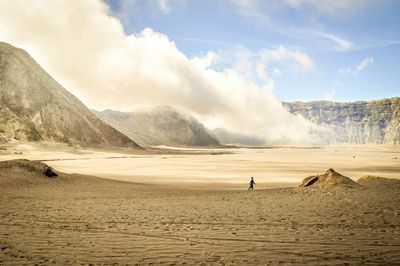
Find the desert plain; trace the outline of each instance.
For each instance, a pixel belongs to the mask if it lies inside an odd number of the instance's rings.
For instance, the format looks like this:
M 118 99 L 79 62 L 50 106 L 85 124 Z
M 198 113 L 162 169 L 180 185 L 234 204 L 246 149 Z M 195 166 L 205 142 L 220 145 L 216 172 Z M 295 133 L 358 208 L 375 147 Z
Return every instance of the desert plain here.
M 290 264 L 313 264 L 317 265 L 358 264 L 398 265 L 400 261 L 400 182 L 367 182 L 355 188 L 336 187 L 325 189 L 310 187 L 298 188 L 303 179 L 311 175 L 323 174 L 329 167 L 355 181 L 366 175 L 400 179 L 400 151 L 397 147 L 371 145 L 345 146 L 238 148 L 183 149 L 160 147 L 142 151 L 122 150 L 77 149 L 52 145 L 8 144 L 0 152 L 0 265 L 38 264 L 81 265 L 249 265 Z M 29 159 L 33 164 L 43 162 L 58 172 L 58 177 L 48 177 L 27 166 L 24 161 L 4 162 L 17 159 Z M 256 184 L 254 191 L 247 191 L 250 176 L 254 176 Z

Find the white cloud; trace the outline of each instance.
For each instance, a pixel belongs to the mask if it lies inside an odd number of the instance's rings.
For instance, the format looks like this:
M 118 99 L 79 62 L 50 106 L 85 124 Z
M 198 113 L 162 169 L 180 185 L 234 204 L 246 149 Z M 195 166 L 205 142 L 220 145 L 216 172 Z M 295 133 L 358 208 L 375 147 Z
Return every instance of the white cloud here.
M 356 68 L 358 72 L 359 72 L 365 69 L 374 62 L 374 61 L 373 57 L 369 57 L 365 58 L 358 64 Z
M 340 68 L 338 71 L 339 73 L 345 75 L 349 74 L 353 74 L 353 71 L 355 71 L 350 68 Z
M 268 78 L 266 72 L 266 64 L 260 62 L 258 63 L 257 63 L 256 67 L 256 71 L 257 77 L 261 80 L 268 80 Z
M 337 100 L 336 97 L 336 93 L 342 89 L 342 84 L 340 80 L 338 79 L 336 79 L 333 83 L 330 89 L 328 90 L 324 93 L 322 98 L 327 101 L 332 101 Z
M 374 62 L 374 58 L 370 56 L 365 58 L 354 68 L 345 68 L 339 69 L 339 73 L 346 75 L 349 74 L 356 75 L 370 66 Z
M 272 73 L 274 77 L 280 77 L 282 75 L 282 71 L 280 69 L 276 68 L 275 68 Z
M 332 88 L 324 94 L 323 99 L 329 101 L 335 100 L 334 99 L 336 91 L 335 88 Z
M 296 66 L 303 70 L 307 71 L 311 70 L 314 66 L 313 60 L 311 58 L 308 54 L 297 49 L 289 49 L 283 46 L 280 46 L 275 49 L 271 50 L 272 49 L 263 49 L 261 52 L 261 56 L 263 60 L 268 62 L 271 61 L 291 61 Z
M 155 17 L 168 14 L 174 10 L 175 8 L 184 6 L 188 0 L 145 0 L 147 1 L 139 0 L 112 0 L 114 3 L 113 9 L 109 11 L 113 14 L 112 15 L 121 20 L 123 24 L 131 30 L 136 28 L 135 23 L 139 21 L 144 17 Z M 107 2 L 111 2 L 111 0 L 101 0 Z
M 354 43 L 342 37 L 340 37 L 331 33 L 318 31 L 314 33 L 316 34 L 316 35 L 326 39 L 334 43 L 335 44 L 334 49 L 338 51 L 346 51 L 351 49 L 354 45 Z
M 171 9 L 171 7 L 169 5 L 168 0 L 158 0 L 158 4 L 161 11 L 165 14 L 169 13 Z
M 216 53 L 212 52 L 208 52 L 205 56 L 201 57 L 196 57 L 192 59 L 191 58 L 191 62 L 201 70 L 207 69 L 208 68 L 217 60 L 218 56 Z
M 262 3 L 261 1 L 257 0 L 231 0 L 231 3 L 238 8 L 248 10 L 255 11 Z
M 104 109 L 130 110 L 135 107 L 165 104 L 172 105 L 186 109 L 204 121 L 212 121 L 217 125 L 240 132 L 262 137 L 270 141 L 308 142 L 312 139 L 309 134 L 316 127 L 300 117 L 292 115 L 284 109 L 272 93 L 273 82 L 268 82 L 262 88 L 244 76 L 239 71 L 229 67 L 218 71 L 210 68 L 217 57 L 212 53 L 208 53 L 205 57 L 190 59 L 185 56 L 168 37 L 151 29 L 146 29 L 139 33 L 127 36 L 119 20 L 109 15 L 110 11 L 105 2 L 96 0 L 74 1 L 49 0 L 43 1 L 16 0 L 10 2 L 0 1 L 0 39 L 27 50 L 52 76 L 91 108 Z M 277 49 L 263 50 L 259 57 L 266 61 L 288 61 L 295 67 L 309 69 L 313 64 L 311 58 L 301 51 L 279 46 Z
M 225 57 L 225 63 L 229 63 L 229 59 L 231 60 L 232 68 L 246 78 L 254 81 L 269 82 L 275 76 L 280 76 L 285 72 L 291 72 L 292 74 L 303 73 L 312 71 L 315 67 L 314 63 L 311 57 L 305 52 L 295 48 L 289 48 L 282 45 L 275 48 L 265 48 L 255 52 L 252 52 L 244 48 L 236 49 L 232 52 L 223 53 L 219 56 L 222 61 Z

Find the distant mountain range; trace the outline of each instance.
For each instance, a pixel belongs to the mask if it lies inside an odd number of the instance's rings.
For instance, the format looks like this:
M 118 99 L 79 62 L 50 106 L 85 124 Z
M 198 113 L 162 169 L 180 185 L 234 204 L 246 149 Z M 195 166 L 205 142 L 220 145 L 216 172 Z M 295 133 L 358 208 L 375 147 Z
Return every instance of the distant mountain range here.
M 115 128 L 137 142 L 141 145 L 148 146 L 164 145 L 169 146 L 213 146 L 220 145 L 218 140 L 196 119 L 192 116 L 169 106 L 158 106 L 158 107 L 147 109 L 141 109 L 131 112 L 121 112 L 109 110 L 101 112 L 91 111 L 102 120 Z
M 323 142 L 331 144 L 339 143 L 362 144 L 392 144 L 396 145 L 400 144 L 400 97 L 370 101 L 361 101 L 345 103 L 324 101 L 302 102 L 284 102 L 283 105 L 292 113 L 301 115 L 308 120 L 317 124 L 327 127 L 326 133 L 321 136 Z
M 140 147 L 134 141 L 103 122 L 91 113 L 89 109 L 74 96 L 67 91 L 39 66 L 31 56 L 23 50 L 0 41 L 0 141 L 4 142 L 13 139 L 29 141 L 51 141 L 68 143 L 72 145 L 93 146 L 107 146 Z
M 132 147 L 165 145 L 170 146 L 216 146 L 223 144 L 264 145 L 263 139 L 241 134 L 220 128 L 210 131 L 199 121 L 190 115 L 171 107 L 163 106 L 147 109 L 140 109 L 133 112 L 120 112 L 109 110 L 101 112 L 91 111 L 73 95 L 67 91 L 39 66 L 28 53 L 9 44 L 0 42 L 0 142 L 7 142 L 13 139 L 25 141 L 50 141 L 67 143 L 73 145 L 104 147 Z M 324 130 L 320 135 L 320 144 L 350 143 L 355 144 L 400 144 L 400 97 L 373 101 L 361 101 L 346 103 L 331 102 L 325 101 L 283 103 L 284 107 L 291 113 L 301 115 L 306 119 L 321 126 Z

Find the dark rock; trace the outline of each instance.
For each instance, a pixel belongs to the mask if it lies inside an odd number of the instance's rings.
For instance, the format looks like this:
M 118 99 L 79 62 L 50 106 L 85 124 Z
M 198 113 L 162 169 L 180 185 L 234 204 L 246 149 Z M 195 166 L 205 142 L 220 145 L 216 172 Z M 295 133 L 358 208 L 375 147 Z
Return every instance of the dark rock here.
M 51 177 L 55 177 L 59 175 L 54 171 L 54 169 L 52 167 L 47 167 L 44 173 L 46 176 Z
M 304 179 L 302 184 L 301 187 L 307 187 L 312 185 L 316 182 L 318 181 L 319 177 L 320 176 L 311 176 L 309 177 L 308 177 Z

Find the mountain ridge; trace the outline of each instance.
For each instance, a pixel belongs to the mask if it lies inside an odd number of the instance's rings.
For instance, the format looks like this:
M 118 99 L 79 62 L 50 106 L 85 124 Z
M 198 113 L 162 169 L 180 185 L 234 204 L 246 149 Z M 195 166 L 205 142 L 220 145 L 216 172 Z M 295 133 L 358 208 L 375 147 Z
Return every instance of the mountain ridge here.
M 66 90 L 53 78 L 25 51 L 0 41 L 0 141 L 4 142 L 13 139 L 25 141 L 52 141 L 84 146 L 112 146 L 141 148 L 136 143 L 115 129 L 104 123 L 92 114 L 88 108 L 77 98 Z
M 140 109 L 130 112 L 122 112 L 110 110 L 100 111 L 91 110 L 93 113 L 105 122 L 116 128 L 123 133 L 140 144 L 147 146 L 156 146 L 160 145 L 173 146 L 219 146 L 220 143 L 204 125 L 192 116 L 181 111 L 173 107 L 163 105 L 145 109 Z

